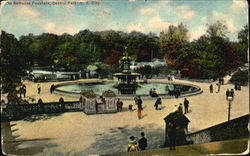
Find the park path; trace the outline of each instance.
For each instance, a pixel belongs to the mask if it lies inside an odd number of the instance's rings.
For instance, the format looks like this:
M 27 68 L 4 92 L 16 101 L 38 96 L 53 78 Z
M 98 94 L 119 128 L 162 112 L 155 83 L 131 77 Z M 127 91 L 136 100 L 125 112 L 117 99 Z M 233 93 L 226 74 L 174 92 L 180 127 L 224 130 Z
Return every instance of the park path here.
M 129 100 L 124 102 L 124 109 L 122 113 L 91 115 L 87 115 L 82 112 L 76 112 L 57 114 L 34 116 L 29 117 L 19 121 L 12 121 L 11 126 L 12 136 L 20 136 L 15 140 L 23 142 L 18 146 L 16 147 L 17 149 L 26 147 L 43 145 L 44 149 L 39 155 L 85 155 L 101 153 L 106 154 L 111 153 L 124 152 L 127 148 L 128 137 L 132 135 L 136 136 L 138 140 L 141 131 L 144 131 L 149 141 L 149 149 L 159 148 L 164 143 L 165 131 L 165 125 L 163 118 L 173 111 L 175 104 L 183 103 L 184 98 L 172 99 L 163 99 L 163 109 L 159 111 L 154 110 L 154 103 L 156 99 L 152 98 L 151 100 L 143 100 L 143 104 L 142 119 L 138 120 L 136 115 L 136 111 L 130 112 L 127 109 L 129 104 L 134 104 L 134 101 Z M 233 88 L 233 85 L 229 84 L 222 85 L 220 92 L 211 94 L 209 91 L 209 87 L 210 83 L 194 82 L 181 80 L 177 80 L 174 82 L 190 83 L 199 86 L 203 91 L 203 93 L 195 96 L 187 97 L 190 102 L 190 112 L 186 116 L 191 121 L 189 125 L 189 132 L 193 132 L 199 130 L 227 121 L 228 104 L 225 95 L 226 90 Z M 232 105 L 231 115 L 231 119 L 236 118 L 249 113 L 249 86 L 243 86 L 241 91 L 235 91 L 235 98 Z M 49 89 L 52 82 L 40 83 L 42 90 L 41 94 L 37 96 L 36 89 L 37 83 L 29 82 L 25 82 L 27 87 L 27 96 L 35 98 L 43 98 L 44 101 L 58 101 L 62 95 L 54 94 L 50 94 Z M 64 96 L 64 100 L 75 100 L 79 97 Z M 217 82 L 213 82 L 214 86 Z M 154 80 L 157 81 L 164 81 L 162 80 Z

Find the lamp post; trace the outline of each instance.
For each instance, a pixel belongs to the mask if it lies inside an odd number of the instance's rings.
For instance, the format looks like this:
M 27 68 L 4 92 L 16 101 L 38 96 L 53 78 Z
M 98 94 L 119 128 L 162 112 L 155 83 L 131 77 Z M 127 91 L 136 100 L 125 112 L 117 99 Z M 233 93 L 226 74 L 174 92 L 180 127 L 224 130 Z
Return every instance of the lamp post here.
M 228 121 L 230 121 L 230 117 L 231 105 L 233 100 L 232 96 L 228 96 L 227 101 L 228 99 Z

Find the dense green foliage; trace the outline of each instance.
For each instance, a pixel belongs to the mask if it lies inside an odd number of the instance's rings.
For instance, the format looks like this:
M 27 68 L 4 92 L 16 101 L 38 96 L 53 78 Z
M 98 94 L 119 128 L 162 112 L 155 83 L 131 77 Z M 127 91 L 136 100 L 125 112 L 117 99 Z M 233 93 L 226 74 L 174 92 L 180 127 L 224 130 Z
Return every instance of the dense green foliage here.
M 14 36 L 3 31 L 1 35 L 1 40 L 0 44 L 1 48 L 0 59 L 1 64 L 0 68 L 1 72 L 1 80 L 0 78 L 1 89 L 5 94 L 5 92 L 14 91 L 21 83 L 21 77 L 25 75 L 25 70 L 27 67 L 27 57 L 26 53 L 24 53 L 18 41 Z
M 118 31 L 114 31 L 92 32 L 88 30 L 83 30 L 73 36 L 68 34 L 64 34 L 60 36 L 53 34 L 44 33 L 44 34 L 37 36 L 31 34 L 27 36 L 21 36 L 20 41 L 25 51 L 25 53 L 29 54 L 29 62 L 33 65 L 43 66 L 46 65 L 51 65 L 63 67 L 72 70 L 80 70 L 86 68 L 86 66 L 95 62 L 101 62 L 110 66 L 110 70 L 117 70 L 118 66 L 118 62 L 124 51 L 124 47 L 127 45 L 131 56 L 139 61 L 150 61 L 153 52 L 154 57 L 159 56 L 158 45 L 158 37 L 152 34 L 151 35 L 147 35 L 137 32 L 132 32 L 128 34 Z
M 240 70 L 238 71 L 234 74 L 230 80 L 230 82 L 235 83 L 236 82 L 241 85 L 247 85 L 249 80 L 248 79 L 248 70 L 245 70 L 243 71 Z
M 222 76 L 234 70 L 239 66 L 247 62 L 248 40 L 248 33 L 249 29 L 247 24 L 238 34 L 238 42 L 231 42 L 227 36 L 227 27 L 223 24 L 218 22 L 213 24 L 208 25 L 207 33 L 202 36 L 198 39 L 191 42 L 189 41 L 188 30 L 182 23 L 177 26 L 170 25 L 167 30 L 160 33 L 160 37 L 153 33 L 145 34 L 138 32 L 125 33 L 120 31 L 109 31 L 93 32 L 88 30 L 84 30 L 74 35 L 65 34 L 59 35 L 45 33 L 36 36 L 31 34 L 20 37 L 19 41 L 12 35 L 2 32 L 1 37 L 1 45 L 2 49 L 1 56 L 1 82 L 3 89 L 7 91 L 17 86 L 27 67 L 38 66 L 46 66 L 63 67 L 67 69 L 75 71 L 84 70 L 89 65 L 96 65 L 98 68 L 98 73 L 101 78 L 106 77 L 112 73 L 119 71 L 119 60 L 125 50 L 127 45 L 129 54 L 135 61 L 140 62 L 149 61 L 153 58 L 163 58 L 167 60 L 168 68 L 181 71 L 182 76 L 205 79 L 214 79 Z M 137 70 L 149 79 L 153 75 L 158 75 L 164 69 L 152 69 L 149 67 Z
M 242 48 L 247 46 L 248 37 L 247 35 L 248 29 L 247 25 L 239 34 L 239 43 L 235 43 L 230 41 L 227 36 L 227 27 L 219 22 L 207 26 L 207 33 L 202 36 L 197 40 L 190 43 L 187 38 L 187 29 L 181 24 L 177 27 L 169 27 L 168 32 L 161 32 L 160 44 L 161 50 L 168 61 L 170 67 L 181 70 L 183 76 L 206 79 L 214 79 L 223 76 L 227 73 L 235 69 L 238 65 L 247 62 L 247 48 Z

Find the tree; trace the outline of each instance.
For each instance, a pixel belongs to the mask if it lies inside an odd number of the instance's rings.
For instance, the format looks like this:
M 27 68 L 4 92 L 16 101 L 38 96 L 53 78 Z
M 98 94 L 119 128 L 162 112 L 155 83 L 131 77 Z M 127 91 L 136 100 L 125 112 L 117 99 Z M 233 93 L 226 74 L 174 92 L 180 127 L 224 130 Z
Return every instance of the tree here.
M 239 57 L 239 64 L 243 64 L 249 61 L 248 58 L 248 51 L 249 53 L 248 49 L 249 35 L 249 29 L 248 25 L 245 25 L 243 29 L 238 33 L 238 41 L 237 48 L 239 55 L 238 53 Z
M 196 53 L 197 54 L 192 62 L 197 64 L 189 69 L 196 70 L 197 76 L 196 74 L 192 74 L 192 76 L 198 77 L 196 78 L 211 79 L 209 78 L 215 79 L 219 77 L 223 76 L 228 72 L 234 69 L 238 66 L 238 58 L 236 49 L 233 43 L 229 41 L 229 39 L 226 35 L 227 31 L 227 27 L 223 24 L 219 22 L 217 22 L 217 23 L 209 25 L 207 30 L 207 34 L 206 34 L 202 36 L 197 40 L 192 43 L 192 51 Z
M 181 23 L 177 27 L 172 25 L 169 26 L 167 32 L 162 31 L 160 34 L 160 47 L 161 51 L 165 56 L 165 57 L 168 61 L 168 66 L 176 69 L 179 68 L 179 64 L 177 61 L 178 58 L 181 54 L 182 49 L 185 49 L 188 44 L 188 31 L 186 27 Z
M 1 72 L 1 87 L 3 92 L 6 93 L 15 92 L 17 85 L 18 87 L 21 83 L 21 77 L 25 75 L 27 67 L 24 54 L 22 49 L 18 41 L 14 36 L 14 35 L 6 33 L 5 31 L 2 31 L 1 38 L 1 44 L 0 42 L 1 50 L 0 56 L 1 62 L 1 68 L 0 66 Z
M 227 32 L 228 34 L 228 29 L 226 25 L 219 21 L 216 22 L 208 25 L 206 26 L 208 26 L 207 31 L 206 30 L 208 36 L 212 38 L 217 37 L 226 38 Z

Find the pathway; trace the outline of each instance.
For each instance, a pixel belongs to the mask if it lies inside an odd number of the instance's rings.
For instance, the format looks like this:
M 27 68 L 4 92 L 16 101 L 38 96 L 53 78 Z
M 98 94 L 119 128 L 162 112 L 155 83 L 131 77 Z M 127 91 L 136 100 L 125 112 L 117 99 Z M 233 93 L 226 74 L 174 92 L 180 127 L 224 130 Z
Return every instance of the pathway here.
M 11 128 L 13 136 L 19 136 L 15 141 L 22 141 L 22 143 L 15 148 L 21 149 L 33 146 L 42 146 L 44 147 L 43 151 L 37 155 L 56 155 L 60 154 L 65 155 L 84 155 L 101 153 L 104 154 L 122 152 L 126 151 L 127 148 L 128 136 L 133 135 L 140 138 L 140 132 L 144 131 L 149 141 L 149 149 L 159 148 L 164 142 L 165 133 L 164 132 L 165 125 L 163 118 L 173 110 L 175 105 L 183 102 L 184 98 L 172 99 L 163 99 L 163 109 L 160 111 L 156 111 L 153 106 L 156 99 L 149 100 L 143 101 L 144 108 L 142 112 L 143 118 L 139 121 L 136 115 L 136 111 L 128 112 L 127 108 L 129 104 L 134 104 L 134 101 L 124 101 L 124 112 L 112 114 L 89 115 L 89 116 L 81 112 L 77 112 L 47 115 L 33 116 L 20 121 L 15 121 L 11 122 L 12 127 Z M 221 92 L 210 94 L 209 91 L 209 83 L 202 83 L 177 80 L 175 82 L 190 83 L 199 86 L 203 91 L 203 93 L 198 95 L 186 98 L 190 101 L 190 112 L 186 115 L 191 122 L 189 125 L 189 132 L 193 132 L 199 130 L 227 121 L 227 112 L 228 104 L 225 97 L 225 92 L 227 88 L 230 89 L 234 86 L 230 84 L 226 84 L 221 87 Z M 235 92 L 235 98 L 232 105 L 231 115 L 231 119 L 236 118 L 249 113 L 249 86 L 241 88 L 243 90 Z M 41 94 L 37 96 L 36 89 L 37 83 L 29 82 L 25 82 L 27 87 L 27 96 L 35 98 L 35 99 L 42 98 L 44 102 L 49 101 L 58 101 L 61 95 L 55 94 L 50 94 L 49 89 L 52 82 L 40 83 L 42 90 Z M 76 97 L 65 96 L 64 100 L 76 100 Z M 154 80 L 158 81 L 162 80 Z

